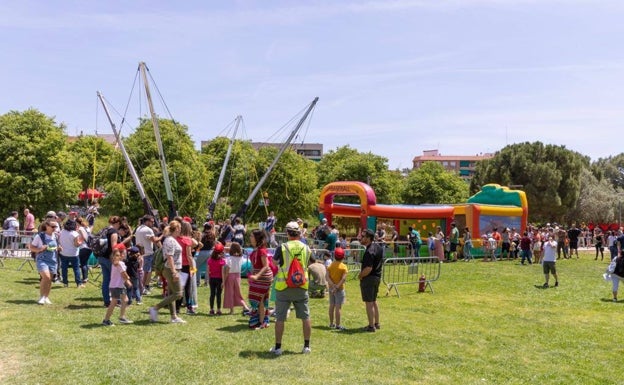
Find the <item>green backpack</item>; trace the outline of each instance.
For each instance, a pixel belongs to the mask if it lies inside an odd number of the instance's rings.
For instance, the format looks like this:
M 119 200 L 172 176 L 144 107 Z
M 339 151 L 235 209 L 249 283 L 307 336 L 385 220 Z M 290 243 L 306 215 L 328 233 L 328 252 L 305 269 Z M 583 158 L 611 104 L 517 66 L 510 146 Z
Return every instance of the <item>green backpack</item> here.
M 163 248 L 161 247 L 157 249 L 156 249 L 153 256 L 153 265 L 152 269 L 154 273 L 160 275 L 164 269 L 165 261 L 164 257 Z

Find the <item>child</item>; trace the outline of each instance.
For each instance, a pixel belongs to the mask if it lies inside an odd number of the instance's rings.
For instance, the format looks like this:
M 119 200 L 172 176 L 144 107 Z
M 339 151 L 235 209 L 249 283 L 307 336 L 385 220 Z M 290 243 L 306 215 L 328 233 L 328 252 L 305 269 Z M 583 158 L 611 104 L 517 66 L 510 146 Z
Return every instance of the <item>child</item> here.
M 142 270 L 142 256 L 138 247 L 133 246 L 128 249 L 128 253 L 126 261 L 127 268 L 126 272 L 128 275 L 132 284 L 132 288 L 129 290 L 128 301 L 129 306 L 135 298 L 137 306 L 142 304 L 141 292 L 140 287 L 140 273 Z
M 223 286 L 223 267 L 225 266 L 224 251 L 224 247 L 222 243 L 216 242 L 210 258 L 207 263 L 209 272 L 210 298 L 210 315 L 215 315 L 214 307 L 215 299 L 217 303 L 217 315 L 221 315 L 221 302 Z
M 126 267 L 123 261 L 123 254 L 122 247 L 116 247 L 113 251 L 111 258 L 112 260 L 111 275 L 109 289 L 110 287 L 111 300 L 106 312 L 105 317 L 102 323 L 105 326 L 114 326 L 114 324 L 109 320 L 119 300 L 121 300 L 120 318 L 119 319 L 120 323 L 127 324 L 134 323 L 125 317 L 125 313 L 128 299 L 126 292 L 126 287 L 133 287 L 129 277 L 126 271 Z
M 324 264 L 326 268 L 330 266 L 332 262 L 332 259 L 331 254 L 329 251 L 325 251 L 323 256 L 324 262 Z
M 225 308 L 230 309 L 229 314 L 233 314 L 234 308 L 236 306 L 242 306 L 244 310 L 243 314 L 248 313 L 249 309 L 242 295 L 240 286 L 241 280 L 241 270 L 243 261 L 242 254 L 242 247 L 237 243 L 232 243 L 230 247 L 229 255 L 223 268 L 224 290 L 225 288 L 223 306 Z
M 341 323 L 341 307 L 345 301 L 346 295 L 344 287 L 348 272 L 347 266 L 342 262 L 345 254 L 344 249 L 340 248 L 336 248 L 334 254 L 335 261 L 327 268 L 327 280 L 329 288 L 329 315 L 330 323 L 329 328 L 335 328 L 338 330 L 345 330 L 345 327 Z M 336 323 L 334 325 L 334 319 Z

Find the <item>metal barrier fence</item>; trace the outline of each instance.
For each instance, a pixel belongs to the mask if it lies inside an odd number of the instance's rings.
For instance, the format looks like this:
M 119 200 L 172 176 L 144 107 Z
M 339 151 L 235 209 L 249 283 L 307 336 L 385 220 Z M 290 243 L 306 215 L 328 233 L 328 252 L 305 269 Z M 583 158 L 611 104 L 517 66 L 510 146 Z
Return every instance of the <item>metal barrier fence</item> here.
M 34 269 L 33 260 L 30 253 L 29 245 L 32 241 L 33 237 L 36 233 L 23 231 L 19 231 L 14 235 L 6 235 L 5 232 L 0 234 L 0 267 L 5 267 L 4 261 L 9 258 L 14 259 L 19 259 L 23 260 L 17 270 L 21 270 L 25 265 L 29 265 L 32 271 Z
M 403 285 L 415 285 L 424 284 L 424 289 L 429 288 L 432 294 L 434 292 L 432 283 L 438 280 L 440 276 L 442 264 L 437 257 L 421 257 L 419 258 L 388 258 L 384 260 L 382 275 L 382 281 L 387 289 L 386 296 L 390 295 L 390 290 L 394 289 L 398 297 L 400 297 L 398 286 Z M 421 282 L 422 275 L 424 278 Z

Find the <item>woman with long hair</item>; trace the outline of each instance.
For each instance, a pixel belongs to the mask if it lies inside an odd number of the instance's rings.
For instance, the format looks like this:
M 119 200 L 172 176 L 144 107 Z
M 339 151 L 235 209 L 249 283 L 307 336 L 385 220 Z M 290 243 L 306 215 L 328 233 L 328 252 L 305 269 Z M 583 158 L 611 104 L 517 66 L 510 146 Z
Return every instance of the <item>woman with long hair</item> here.
M 49 295 L 51 290 L 52 276 L 57 273 L 58 265 L 58 253 L 59 249 L 58 240 L 55 231 L 59 226 L 57 222 L 51 219 L 48 219 L 41 224 L 39 233 L 33 237 L 32 243 L 29 245 L 30 251 L 36 254 L 36 266 L 41 278 L 40 283 L 40 298 L 37 303 L 41 305 L 52 304 L 49 299 Z

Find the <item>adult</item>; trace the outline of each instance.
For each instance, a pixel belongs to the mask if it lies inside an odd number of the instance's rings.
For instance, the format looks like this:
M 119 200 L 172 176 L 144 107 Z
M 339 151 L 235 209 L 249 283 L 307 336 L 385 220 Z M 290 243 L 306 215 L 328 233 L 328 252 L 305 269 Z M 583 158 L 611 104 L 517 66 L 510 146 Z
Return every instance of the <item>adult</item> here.
M 575 254 L 577 259 L 579 259 L 578 249 L 579 237 L 581 236 L 582 232 L 576 225 L 574 222 L 571 227 L 568 231 L 569 247 L 570 259 L 574 253 Z
M 383 249 L 379 244 L 374 243 L 375 233 L 369 229 L 362 230 L 361 242 L 366 248 L 362 261 L 361 268 L 359 275 L 361 295 L 363 302 L 365 302 L 368 321 L 368 325 L 363 329 L 368 332 L 374 332 L 380 328 L 380 318 L 377 300 L 378 291 L 381 279 L 383 260 Z
M 18 212 L 13 210 L 8 217 L 4 220 L 3 224 L 3 228 L 4 248 L 11 250 L 11 255 L 13 256 L 17 247 L 17 241 L 19 229 Z
M 565 246 L 567 239 L 567 232 L 566 230 L 562 228 L 556 227 L 555 230 L 557 245 L 557 259 L 561 259 L 561 255 L 563 252 L 563 258 L 568 260 L 568 256 L 566 252 Z
M 595 228 L 594 231 L 594 241 L 596 252 L 595 260 L 597 260 L 599 254 L 600 252 L 601 258 L 601 262 L 604 258 L 604 237 L 601 230 L 599 228 Z
M 232 240 L 232 241 L 237 243 L 242 247 L 244 244 L 244 240 L 246 232 L 246 226 L 242 224 L 242 222 L 241 218 L 236 217 L 238 218 L 235 218 L 233 229 L 234 233 Z
M 287 283 L 287 276 L 292 262 L 297 259 L 302 266 L 307 266 L 310 257 L 312 253 L 309 247 L 300 241 L 300 229 L 298 223 L 293 221 L 286 224 L 286 230 L 288 241 L 283 243 L 280 248 L 276 249 L 274 258 L 278 265 L 279 269 L 277 274 L 275 287 L 276 291 L 276 314 L 275 337 L 275 345 L 270 351 L 276 355 L 280 355 L 282 352 L 281 346 L 284 329 L 284 325 L 291 303 L 294 307 L 296 312 L 296 317 L 302 320 L 302 324 L 304 341 L 303 354 L 309 354 L 311 351 L 310 347 L 311 327 L 310 312 L 309 314 L 308 275 L 307 271 L 304 267 L 305 283 L 298 287 L 289 287 Z
M 187 275 L 187 279 L 183 282 L 181 282 L 182 289 L 184 294 L 185 305 L 187 309 L 186 313 L 190 315 L 195 315 L 194 305 L 196 308 L 196 303 L 194 304 L 192 299 L 196 297 L 196 290 L 197 288 L 195 278 L 196 267 L 192 251 L 198 242 L 192 237 L 192 227 L 190 223 L 186 221 L 182 221 L 180 234 L 174 238 L 177 240 L 182 249 L 182 265 L 181 272 Z M 182 298 L 176 299 L 176 311 L 179 315 L 182 302 Z
M 510 259 L 511 249 L 511 236 L 510 229 L 508 228 L 504 228 L 501 235 L 501 261 L 504 257 L 508 260 Z
M 451 232 L 449 237 L 450 247 L 450 252 L 449 259 L 453 261 L 453 262 L 457 261 L 457 251 L 459 243 L 460 234 L 455 222 L 451 222 Z
M 143 290 L 142 295 L 147 295 L 151 294 L 150 288 L 150 284 L 152 276 L 153 266 L 154 244 L 160 240 L 155 235 L 153 228 L 155 221 L 154 217 L 151 215 L 146 215 L 141 218 L 140 224 L 137 228 L 135 234 L 135 241 L 137 246 L 138 246 L 143 257 L 143 270 L 144 274 L 143 279 Z
M 219 240 L 222 244 L 226 245 L 227 243 L 232 241 L 233 235 L 233 228 L 232 228 L 230 219 L 226 219 L 222 225 L 220 229 L 220 233 Z
M 325 242 L 324 247 L 325 249 L 329 251 L 332 256 L 336 247 L 337 237 L 336 233 L 331 230 L 331 226 L 330 228 L 329 226 L 325 228 L 325 232 L 326 236 L 324 242 Z
M 42 223 L 40 228 L 41 232 L 36 235 L 29 246 L 31 252 L 36 253 L 36 266 L 41 278 L 40 283 L 40 297 L 37 303 L 41 305 L 52 304 L 49 299 L 49 295 L 51 290 L 52 276 L 56 275 L 58 266 L 57 252 L 59 249 L 57 238 L 55 234 L 55 228 L 59 227 L 56 221 L 49 219 Z
M 32 235 L 35 230 L 35 218 L 28 208 L 26 208 L 23 213 L 24 215 L 24 229 L 27 233 L 27 235 Z
M 89 261 L 92 251 L 88 246 L 88 241 L 91 234 L 91 230 L 85 218 L 78 217 L 76 221 L 77 225 L 77 231 L 80 235 L 79 254 L 78 253 L 80 265 L 82 280 L 83 284 L 88 282 L 89 266 Z
M 617 255 L 620 256 L 624 250 L 624 233 L 621 228 L 620 228 L 617 233 Z
M 270 268 L 269 257 L 266 246 L 266 233 L 258 229 L 252 231 L 250 240 L 253 250 L 249 258 L 252 265 L 252 274 L 248 276 L 248 280 L 249 288 L 248 297 L 251 309 L 249 328 L 263 328 L 268 327 L 266 312 L 269 300 L 269 292 L 274 278 L 272 269 Z
M 80 288 L 85 288 L 81 278 L 79 254 L 79 245 L 82 244 L 80 234 L 76 231 L 77 225 L 76 221 L 71 219 L 66 221 L 59 235 L 59 243 L 62 249 L 63 250 L 59 253 L 61 264 L 61 271 L 63 286 L 68 288 L 68 269 L 71 265 L 74 275 L 76 286 Z
M 617 302 L 617 297 L 619 285 L 619 281 L 624 281 L 624 255 L 621 254 L 612 260 L 608 270 L 612 273 L 610 275 L 612 282 L 612 286 L 613 302 Z
M 98 264 L 100 265 L 102 277 L 102 281 L 101 292 L 105 307 L 108 307 L 110 303 L 110 293 L 109 288 L 111 272 L 112 262 L 110 258 L 114 248 L 120 240 L 120 236 L 118 231 L 122 224 L 120 217 L 116 216 L 110 216 L 108 222 L 108 227 L 106 228 L 105 235 L 108 246 L 105 254 L 98 257 Z
M 164 231 L 163 250 L 164 267 L 162 273 L 167 282 L 168 295 L 159 303 L 155 306 L 149 308 L 150 321 L 157 322 L 158 316 L 158 310 L 165 307 L 169 308 L 171 323 L 187 323 L 183 319 L 179 318 L 176 309 L 175 301 L 182 297 L 182 289 L 180 279 L 180 272 L 182 268 L 182 248 L 175 238 L 181 234 L 181 223 L 173 219 Z
M 524 265 L 525 259 L 527 260 L 529 265 L 532 264 L 531 251 L 531 240 L 527 231 L 526 230 L 520 240 L 520 245 L 519 245 L 521 252 L 521 264 Z
M 314 298 L 323 298 L 325 295 L 325 291 L 327 288 L 327 269 L 325 265 L 322 261 L 318 260 L 312 255 L 309 257 L 308 274 L 310 279 L 308 291 L 310 296 Z
M 549 288 L 549 273 L 552 274 L 555 279 L 555 287 L 559 286 L 557 273 L 555 264 L 557 259 L 556 253 L 557 247 L 557 242 L 552 234 L 550 234 L 546 242 L 544 242 L 543 251 L 544 249 L 542 261 L 543 267 L 543 271 L 545 278 L 545 282 L 543 286 L 545 288 Z
M 614 231 L 608 231 L 607 234 L 607 246 L 609 250 L 610 254 L 610 260 L 611 260 L 615 259 L 618 255 L 617 238 L 616 232 Z

